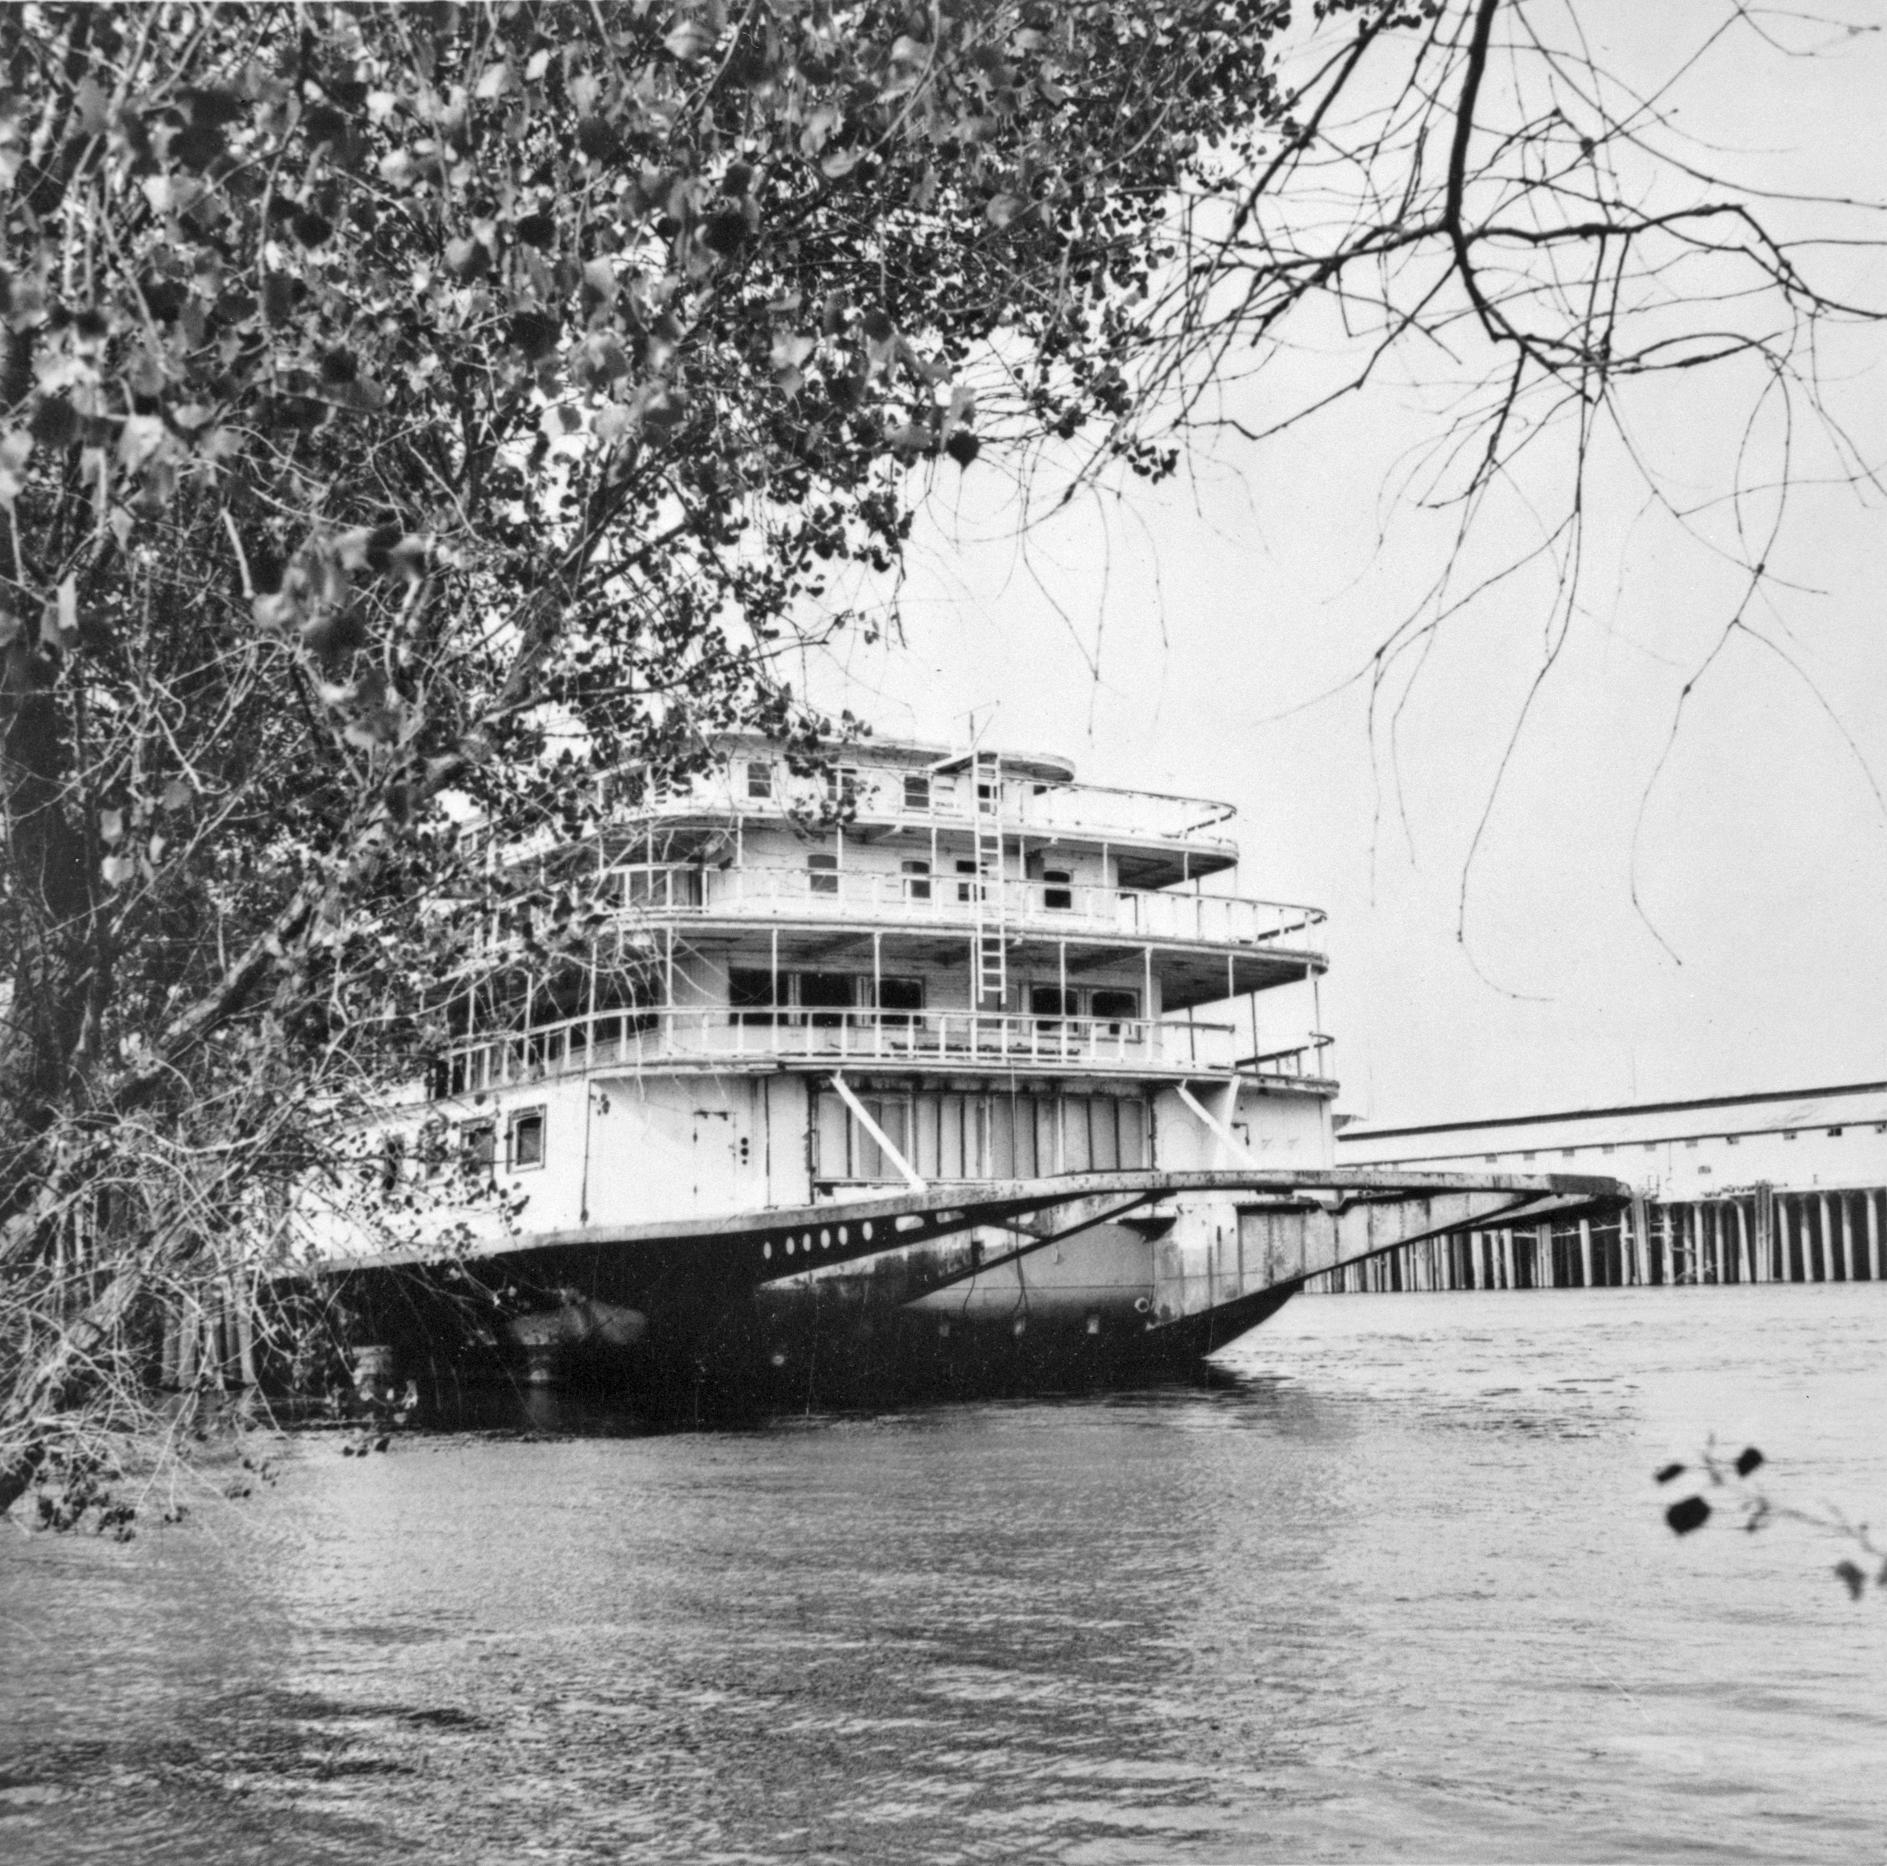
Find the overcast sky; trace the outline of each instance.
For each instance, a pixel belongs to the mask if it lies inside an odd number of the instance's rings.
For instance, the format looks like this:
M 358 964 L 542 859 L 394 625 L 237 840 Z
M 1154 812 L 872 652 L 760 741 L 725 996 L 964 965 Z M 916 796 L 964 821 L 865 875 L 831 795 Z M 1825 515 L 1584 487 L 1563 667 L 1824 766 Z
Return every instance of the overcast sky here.
M 902 605 L 906 642 L 808 669 L 819 697 L 862 711 L 882 733 L 962 740 L 974 711 L 987 742 L 1067 751 L 1093 781 L 1198 792 L 1238 804 L 1245 850 L 1239 892 L 1327 906 L 1332 967 L 1323 1007 L 1349 1112 L 1400 1122 L 1887 1077 L 1887 824 L 1875 784 L 1887 789 L 1887 636 L 1879 617 L 1887 580 L 1881 497 L 1831 485 L 1799 488 L 1771 566 L 1784 581 L 1745 611 L 1743 579 L 1710 547 L 1728 508 L 1702 519 L 1700 542 L 1650 512 L 1622 462 L 1600 463 L 1581 606 L 1496 794 L 1495 776 L 1538 662 L 1553 592 L 1543 576 L 1510 584 L 1442 631 L 1404 706 L 1394 754 L 1369 721 L 1367 684 L 1354 679 L 1439 563 L 1439 525 L 1384 492 L 1409 449 L 1434 432 L 1433 398 L 1411 379 L 1263 448 L 1224 445 L 1176 486 L 1077 505 L 1020 544 L 999 470 L 941 468 Z M 1721 57 L 1694 82 L 1685 119 L 1737 170 L 1770 185 L 1887 199 L 1880 98 L 1887 95 L 1887 49 L 1873 30 L 1812 61 Z M 1705 498 L 1722 486 L 1744 428 L 1750 382 L 1692 377 L 1635 405 L 1636 438 L 1680 497 Z M 1834 402 L 1877 460 L 1887 458 L 1887 333 L 1830 352 Z M 1887 304 L 1887 266 L 1844 252 L 1838 283 Z M 1708 659 L 1739 609 L 1756 625 Z M 1853 217 L 1802 220 L 1796 226 L 1852 233 Z M 1625 60 L 1655 59 L 1663 47 L 1619 45 Z M 1797 457 L 1809 476 L 1828 463 L 1810 447 Z M 1467 852 L 1493 796 L 1473 866 Z

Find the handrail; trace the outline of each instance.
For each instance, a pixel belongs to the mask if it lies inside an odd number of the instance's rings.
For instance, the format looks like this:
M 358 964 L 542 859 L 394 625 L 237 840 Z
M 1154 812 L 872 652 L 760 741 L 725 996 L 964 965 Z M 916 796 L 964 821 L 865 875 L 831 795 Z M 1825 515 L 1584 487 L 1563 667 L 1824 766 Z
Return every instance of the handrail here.
M 1236 814 L 1232 804 L 1159 792 L 1016 777 L 1004 780 L 1000 814 L 1005 833 L 1044 829 L 1138 836 L 1165 842 L 1205 841 L 1223 845 L 1229 838 L 1206 835 Z M 654 821 L 709 809 L 730 815 L 780 817 L 792 809 L 818 809 L 834 797 L 822 779 L 777 774 L 770 794 L 753 797 L 732 769 L 714 770 L 638 806 Z M 967 773 L 962 784 L 934 783 L 922 805 L 906 801 L 903 769 L 859 767 L 847 794 L 853 811 L 868 818 L 948 826 L 971 821 L 977 813 L 976 777 Z
M 447 1094 L 463 1094 L 607 1066 L 757 1058 L 908 1064 L 929 1062 L 1231 1073 L 1238 1030 L 1233 1024 L 1136 1018 L 1052 1017 L 1003 1013 L 716 1006 L 617 1009 L 587 1013 L 524 1030 L 463 1040 L 446 1052 L 441 1086 Z M 1300 1068 L 1265 1072 L 1281 1077 L 1302 1075 Z
M 935 923 L 973 925 L 979 889 L 986 899 L 1000 890 L 1006 921 L 1044 930 L 1088 931 L 1216 945 L 1251 946 L 1275 944 L 1324 924 L 1325 911 L 1306 905 L 1203 893 L 1193 894 L 1014 878 L 994 882 L 948 872 L 918 876 L 880 872 L 749 867 L 708 871 L 682 864 L 620 864 L 621 901 L 626 909 L 648 915 L 875 918 L 888 924 Z

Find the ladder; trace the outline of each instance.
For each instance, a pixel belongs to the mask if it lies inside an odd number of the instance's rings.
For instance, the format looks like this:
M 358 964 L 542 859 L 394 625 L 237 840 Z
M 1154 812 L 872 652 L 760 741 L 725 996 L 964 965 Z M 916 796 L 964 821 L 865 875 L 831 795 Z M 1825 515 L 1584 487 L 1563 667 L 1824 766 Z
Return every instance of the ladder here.
M 1006 891 L 1003 860 L 1004 844 L 1001 816 L 1003 786 L 1000 755 L 976 754 L 971 761 L 973 854 L 975 871 L 973 893 L 975 928 L 977 1010 L 1000 1012 L 1007 1002 L 1007 970 Z

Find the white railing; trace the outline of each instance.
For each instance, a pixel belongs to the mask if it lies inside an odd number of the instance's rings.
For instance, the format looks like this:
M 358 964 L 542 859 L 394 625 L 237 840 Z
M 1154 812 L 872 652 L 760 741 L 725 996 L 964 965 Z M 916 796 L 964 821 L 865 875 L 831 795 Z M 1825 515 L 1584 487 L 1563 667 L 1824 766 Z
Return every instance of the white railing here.
M 600 1067 L 755 1058 L 908 1064 L 921 1062 L 1223 1073 L 1236 1064 L 1237 1031 L 1229 1024 L 1138 1019 L 1056 1018 L 963 1011 L 775 1010 L 716 1006 L 598 1012 L 507 1035 L 460 1043 L 445 1058 L 443 1088 L 458 1095 Z
M 1013 879 L 994 883 L 948 873 L 919 876 L 870 872 L 751 868 L 703 871 L 681 866 L 645 865 L 621 868 L 621 900 L 629 911 L 664 916 L 867 920 L 878 924 L 974 924 L 977 889 L 991 899 L 1000 891 L 1006 924 L 1046 932 L 1088 933 L 1233 946 L 1281 945 L 1322 925 L 1326 915 L 1313 907 L 1223 896 L 1127 889 Z
M 1070 833 L 1172 842 L 1193 841 L 1228 843 L 1223 827 L 1233 814 L 1232 806 L 1214 801 L 1090 785 L 1051 783 L 1005 774 L 998 798 L 979 797 L 979 785 L 990 781 L 970 771 L 930 778 L 918 797 L 907 794 L 903 769 L 846 768 L 845 794 L 860 817 L 942 827 L 967 826 L 978 813 L 998 815 L 1005 834 Z M 823 779 L 794 777 L 775 762 L 770 791 L 757 796 L 749 789 L 742 760 L 730 770 L 709 772 L 642 805 L 657 819 L 700 812 L 776 816 L 789 809 L 815 814 L 842 794 Z

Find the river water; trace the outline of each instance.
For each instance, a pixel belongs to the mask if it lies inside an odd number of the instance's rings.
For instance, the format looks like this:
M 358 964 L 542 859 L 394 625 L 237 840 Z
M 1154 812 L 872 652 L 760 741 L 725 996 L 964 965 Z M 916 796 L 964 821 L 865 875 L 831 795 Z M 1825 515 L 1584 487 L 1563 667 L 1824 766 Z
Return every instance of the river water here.
M 128 1543 L 0 1530 L 0 1860 L 182 1862 L 576 1861 L 1857 1860 L 1887 1848 L 1887 1595 L 1851 1601 L 1830 1572 L 1844 1547 L 1801 1526 L 1671 1537 L 1649 1474 L 1670 1456 L 1756 1441 L 1776 1499 L 1887 1514 L 1887 1285 L 1301 1298 L 1225 1356 L 1227 1384 L 1099 1398 L 798 1418 L 739 1433 L 409 1436 L 362 1460 L 319 1433 L 295 1441 L 276 1487 Z

